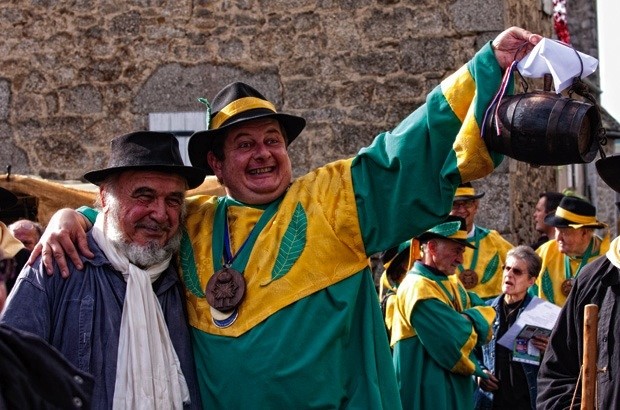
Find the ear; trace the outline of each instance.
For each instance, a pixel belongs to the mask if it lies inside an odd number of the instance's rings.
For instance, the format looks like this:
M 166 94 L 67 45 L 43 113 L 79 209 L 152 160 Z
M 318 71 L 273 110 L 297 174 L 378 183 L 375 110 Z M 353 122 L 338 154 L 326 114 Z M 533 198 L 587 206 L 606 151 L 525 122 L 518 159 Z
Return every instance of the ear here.
M 218 159 L 213 153 L 214 152 L 210 151 L 207 154 L 207 161 L 209 165 L 218 179 L 221 179 L 223 165 L 223 161 Z
M 106 196 L 105 194 L 106 190 L 106 186 L 105 184 L 101 184 L 99 187 L 99 197 L 102 209 L 105 210 L 107 205 L 106 202 Z

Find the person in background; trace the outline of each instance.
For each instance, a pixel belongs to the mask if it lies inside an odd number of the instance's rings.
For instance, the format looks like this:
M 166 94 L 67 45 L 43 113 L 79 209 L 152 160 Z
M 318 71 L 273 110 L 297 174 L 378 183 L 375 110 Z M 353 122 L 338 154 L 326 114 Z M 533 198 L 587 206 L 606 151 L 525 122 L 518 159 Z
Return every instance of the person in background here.
M 14 237 L 24 244 L 25 247 L 28 251 L 32 251 L 39 240 L 42 234 L 43 230 L 42 226 L 38 223 L 25 219 L 21 219 L 9 225 L 8 227 Z
M 382 311 L 389 337 L 391 333 L 393 313 L 396 294 L 399 284 L 401 283 L 410 267 L 410 257 L 412 241 L 410 240 L 390 249 L 382 254 L 384 270 L 380 279 L 380 284 L 379 297 Z
M 455 274 L 458 265 L 462 263 L 464 249 L 474 247 L 467 240 L 466 223 L 461 217 L 449 216 L 446 220 L 417 237 L 422 247 L 422 261 L 416 261 L 399 287 L 396 298 L 392 330 L 393 357 L 403 409 L 455 410 L 472 408 L 474 384 L 472 376 L 489 377 L 482 370 L 474 353 L 474 348 L 489 341 L 492 335 L 491 325 L 495 316 L 494 308 L 486 305 L 475 293 L 466 291 Z
M 620 360 L 620 237 L 616 237 L 603 256 L 587 264 L 576 279 L 566 302 L 560 312 L 559 317 L 550 337 L 549 344 L 539 370 L 537 407 L 541 409 L 555 410 L 571 408 L 579 408 L 582 400 L 581 387 L 584 346 L 584 309 L 587 304 L 596 304 L 599 309 L 598 315 L 596 369 L 595 391 L 596 409 L 620 409 L 620 368 L 618 364 Z M 611 156 L 596 162 L 597 171 L 604 182 L 620 194 L 620 156 Z
M 30 253 L 19 240 L 14 237 L 6 225 L 0 221 L 0 312 L 2 312 L 6 299 L 12 288 L 19 273 L 28 260 Z M 0 187 L 0 210 L 10 209 L 17 204 L 17 197 L 10 191 Z
M 172 257 L 179 250 L 185 191 L 200 185 L 206 175 L 205 171 L 183 165 L 174 134 L 142 131 L 128 134 L 112 140 L 109 167 L 85 173 L 84 178 L 99 187 L 98 200 L 102 209 L 88 235 L 88 243 L 95 257 L 83 260 L 83 272 L 71 265 L 71 276 L 66 280 L 59 275 L 48 276 L 39 262 L 21 273 L 0 317 L 0 323 L 39 336 L 61 352 L 75 367 L 94 376 L 93 409 L 123 408 L 166 409 L 201 408 L 183 293 Z
M 535 207 L 534 216 L 535 228 L 541 235 L 537 241 L 530 246 L 535 250 L 537 249 L 544 243 L 555 238 L 555 227 L 548 225 L 544 222 L 544 218 L 548 215 L 554 213 L 564 195 L 562 193 L 549 191 L 540 194 L 539 199 Z
M 535 285 L 530 288 L 531 293 L 562 307 L 572 288 L 574 281 L 578 276 L 585 265 L 609 250 L 609 239 L 607 235 L 602 239 L 595 234 L 595 229 L 605 228 L 607 226 L 596 219 L 596 208 L 584 199 L 572 196 L 565 196 L 554 213 L 545 217 L 545 223 L 555 227 L 555 239 L 551 240 L 539 247 L 536 251 L 542 258 L 542 268 Z
M 187 146 L 191 162 L 215 175 L 227 191 L 226 197 L 199 196 L 188 198 L 187 236 L 181 247 L 180 261 L 203 401 L 208 408 L 344 408 L 401 409 L 388 341 L 368 260 L 369 256 L 404 242 L 447 218 L 457 184 L 488 175 L 501 160 L 501 156 L 487 150 L 480 136 L 480 121 L 500 87 L 505 69 L 532 49 L 542 38 L 516 26 L 501 33 L 478 52 L 472 60 L 428 94 L 427 102 L 390 131 L 379 134 L 369 147 L 363 148 L 352 158 L 335 161 L 293 180 L 291 158 L 287 149 L 305 127 L 305 119 L 276 111 L 276 106 L 251 85 L 237 82 L 225 86 L 209 104 L 208 129 L 194 133 Z M 54 253 L 63 267 L 62 246 L 70 244 L 70 231 L 83 253 L 89 252 L 82 239 L 84 234 L 71 228 L 86 221 L 69 212 L 65 221 L 49 231 L 51 240 L 42 244 L 44 260 L 49 264 Z M 69 259 L 80 259 L 76 251 L 68 248 Z M 424 182 L 411 189 L 414 181 Z
M 528 288 L 534 284 L 541 267 L 541 259 L 529 246 L 521 245 L 508 251 L 506 263 L 503 267 L 502 294 L 495 299 L 486 303 L 495 309 L 496 314 L 493 326 L 493 336 L 492 341 L 478 349 L 478 356 L 481 360 L 484 372 L 488 374 L 488 378 L 476 377 L 478 388 L 475 394 L 475 409 L 480 410 L 503 409 L 535 409 L 536 395 L 536 380 L 539 366 L 512 360 L 512 350 L 496 343 L 515 322 L 519 316 L 535 297 L 527 293 Z M 547 338 L 542 338 L 531 339 L 535 347 L 542 351 L 546 348 Z
M 483 197 L 484 193 L 477 193 L 471 183 L 463 183 L 457 188 L 454 198 L 450 215 L 455 215 L 464 218 L 467 225 L 468 234 L 467 241 L 474 246 L 465 250 L 463 261 L 458 268 L 458 277 L 467 290 L 474 292 L 484 300 L 497 297 L 501 293 L 502 267 L 505 263 L 508 250 L 512 249 L 513 245 L 502 237 L 496 230 L 488 229 L 475 224 L 474 220 L 478 211 L 479 199 Z

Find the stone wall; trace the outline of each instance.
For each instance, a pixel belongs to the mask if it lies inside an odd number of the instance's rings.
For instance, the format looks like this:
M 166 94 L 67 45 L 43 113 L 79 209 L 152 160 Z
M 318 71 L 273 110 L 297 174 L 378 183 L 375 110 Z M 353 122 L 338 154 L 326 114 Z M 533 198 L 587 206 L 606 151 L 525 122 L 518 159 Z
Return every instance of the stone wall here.
M 353 155 L 379 132 L 395 126 L 404 116 L 423 103 L 425 95 L 445 77 L 468 60 L 486 42 L 508 26 L 519 25 L 548 36 L 552 30 L 550 16 L 542 12 L 540 1 L 526 0 L 426 0 L 414 1 L 392 0 L 193 0 L 75 1 L 35 0 L 28 2 L 4 3 L 0 8 L 0 27 L 4 37 L 0 47 L 0 165 L 12 164 L 13 172 L 55 178 L 79 178 L 86 170 L 106 165 L 108 142 L 113 136 L 148 127 L 148 113 L 203 110 L 196 97 L 212 98 L 218 89 L 236 79 L 255 85 L 282 110 L 306 117 L 309 126 L 290 148 L 296 176 L 329 161 Z M 534 236 L 530 216 L 539 192 L 555 188 L 554 172 L 509 160 L 493 174 L 479 183 L 487 193 L 477 222 L 505 233 L 514 243 L 531 241 Z

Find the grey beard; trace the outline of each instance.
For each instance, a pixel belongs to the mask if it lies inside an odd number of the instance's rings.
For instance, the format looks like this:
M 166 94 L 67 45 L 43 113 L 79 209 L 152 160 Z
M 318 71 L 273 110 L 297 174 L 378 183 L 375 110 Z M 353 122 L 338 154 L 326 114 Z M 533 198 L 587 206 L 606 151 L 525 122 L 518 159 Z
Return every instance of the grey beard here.
M 105 231 L 108 238 L 121 254 L 125 255 L 131 263 L 142 269 L 146 269 L 152 266 L 163 262 L 179 250 L 181 238 L 181 231 L 179 228 L 174 236 L 162 247 L 157 242 L 151 242 L 144 245 L 128 242 L 125 237 L 119 226 L 119 208 L 118 203 L 114 197 L 111 202 L 108 196 L 109 212 L 105 219 Z

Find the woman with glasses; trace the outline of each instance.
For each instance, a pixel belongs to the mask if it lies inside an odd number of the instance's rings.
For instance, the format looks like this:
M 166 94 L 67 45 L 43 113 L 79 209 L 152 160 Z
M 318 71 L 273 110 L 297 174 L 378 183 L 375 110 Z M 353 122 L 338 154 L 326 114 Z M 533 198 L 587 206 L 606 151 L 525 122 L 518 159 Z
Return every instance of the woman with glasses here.
M 475 409 L 535 409 L 536 391 L 536 378 L 539 366 L 513 360 L 512 351 L 497 342 L 515 322 L 524 309 L 535 297 L 529 295 L 527 291 L 535 282 L 541 267 L 541 258 L 528 246 L 521 245 L 510 250 L 507 254 L 502 276 L 502 294 L 487 303 L 495 308 L 496 316 L 493 326 L 493 338 L 490 343 L 484 345 L 478 355 L 485 373 L 489 374 L 489 379 L 477 378 L 478 388 L 475 395 Z M 531 339 L 533 345 L 541 351 L 545 350 L 548 340 L 542 336 Z

